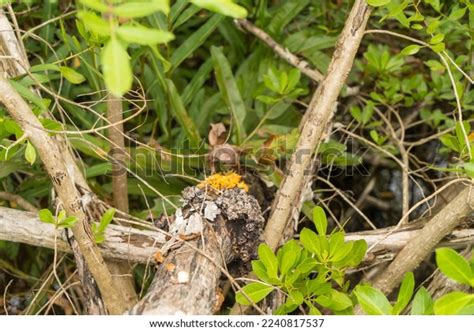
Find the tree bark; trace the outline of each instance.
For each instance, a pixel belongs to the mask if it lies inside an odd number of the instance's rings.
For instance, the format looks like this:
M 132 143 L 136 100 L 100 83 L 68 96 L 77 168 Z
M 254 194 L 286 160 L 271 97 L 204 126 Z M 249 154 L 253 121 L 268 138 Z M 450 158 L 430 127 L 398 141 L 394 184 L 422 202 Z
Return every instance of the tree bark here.
M 156 230 L 145 230 L 111 224 L 107 228 L 105 234 L 105 240 L 99 247 L 103 256 L 108 259 L 115 260 L 122 260 L 128 263 L 155 264 L 155 255 L 167 241 L 167 234 Z M 30 245 L 55 249 L 65 252 L 71 252 L 64 230 L 56 229 L 53 225 L 41 222 L 38 217 L 37 213 L 32 213 L 9 208 L 0 207 L 0 240 L 23 243 Z M 362 239 L 370 246 L 377 244 L 376 248 L 365 258 L 365 263 L 372 263 L 377 260 L 379 256 L 386 258 L 388 253 L 392 256 L 401 250 L 412 240 L 420 236 L 422 224 L 416 225 L 409 224 L 394 231 L 390 228 L 361 232 L 347 233 L 345 237 L 346 241 L 350 241 Z M 448 237 L 440 242 L 438 246 L 447 246 L 457 248 L 461 248 L 474 243 L 474 229 L 466 228 L 459 228 L 450 233 Z M 55 246 L 54 238 L 58 239 Z
M 337 98 L 350 70 L 364 32 L 367 21 L 370 14 L 370 9 L 365 0 L 357 0 L 354 5 L 348 17 L 344 28 L 340 35 L 330 64 L 326 75 L 314 94 L 301 127 L 301 134 L 294 152 L 291 158 L 286 175 L 276 195 L 271 214 L 264 233 L 264 239 L 274 251 L 278 247 L 281 238 L 291 218 L 292 214 L 300 210 L 301 204 L 299 197 L 301 187 L 305 187 L 312 157 L 323 136 L 324 129 L 334 109 Z
M 454 230 L 474 208 L 474 194 L 472 185 L 468 185 L 450 202 L 433 217 L 423 228 L 416 237 L 412 238 L 396 257 L 392 263 L 374 281 L 373 285 L 388 295 L 401 281 L 405 273 L 411 271 L 417 267 L 419 263 L 428 256 L 442 239 Z
M 92 274 L 97 283 L 106 306 L 110 313 L 115 314 L 122 313 L 127 307 L 123 293 L 114 287 L 112 277 L 101 255 L 90 234 L 91 232 L 85 212 L 81 203 L 81 197 L 78 193 L 73 178 L 73 165 L 68 165 L 64 163 L 67 158 L 62 151 L 58 142 L 42 129 L 41 123 L 28 105 L 11 85 L 3 75 L 0 79 L 0 101 L 5 107 L 10 116 L 19 124 L 26 135 L 37 151 L 51 179 L 66 212 L 70 216 L 75 216 L 78 220 L 72 229 L 81 251 Z
M 121 98 L 109 94 L 107 97 L 107 120 L 114 125 L 109 128 L 108 136 L 111 143 L 113 153 L 111 153 L 112 163 L 112 181 L 113 203 L 114 207 L 127 214 L 129 213 L 128 191 L 127 172 L 125 167 L 126 161 L 126 154 L 125 141 L 123 133 L 123 110 Z M 109 263 L 108 266 L 112 274 L 120 275 L 114 278 L 116 285 L 121 288 L 130 307 L 138 300 L 134 284 L 133 271 L 130 265 L 123 263 Z

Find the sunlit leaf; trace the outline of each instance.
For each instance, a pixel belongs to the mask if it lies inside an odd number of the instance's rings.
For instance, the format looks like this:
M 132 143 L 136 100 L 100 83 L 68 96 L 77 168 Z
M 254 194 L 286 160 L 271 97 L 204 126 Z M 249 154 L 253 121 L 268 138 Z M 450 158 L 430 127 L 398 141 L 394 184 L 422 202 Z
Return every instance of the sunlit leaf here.
M 113 36 L 105 45 L 101 53 L 102 70 L 104 75 L 104 79 L 108 90 L 117 96 L 121 96 L 129 90 L 132 86 L 133 77 L 128 54 L 124 46 Z

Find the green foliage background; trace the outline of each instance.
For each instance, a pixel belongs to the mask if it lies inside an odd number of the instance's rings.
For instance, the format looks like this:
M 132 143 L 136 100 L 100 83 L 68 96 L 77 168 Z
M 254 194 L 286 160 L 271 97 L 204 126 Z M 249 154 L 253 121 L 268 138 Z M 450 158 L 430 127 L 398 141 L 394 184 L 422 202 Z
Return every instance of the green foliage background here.
M 179 204 L 179 196 L 182 189 L 199 181 L 209 173 L 210 124 L 222 122 L 227 128 L 226 143 L 239 152 L 239 166 L 269 185 L 278 186 L 286 163 L 298 138 L 298 127 L 316 84 L 280 58 L 266 45 L 250 34 L 237 28 L 232 20 L 245 17 L 290 51 L 324 74 L 353 1 L 287 0 L 259 0 L 223 1 L 213 5 L 205 1 L 111 1 L 107 4 L 98 0 L 66 1 L 31 1 L 12 3 L 31 66 L 29 74 L 12 80 L 12 84 L 31 105 L 45 128 L 52 134 L 65 133 L 91 187 L 100 198 L 109 201 L 112 193 L 111 182 L 112 147 L 106 136 L 105 101 L 108 91 L 123 98 L 125 129 L 130 157 L 128 186 L 132 214 L 140 218 L 159 217 L 163 212 L 172 213 Z M 469 1 L 409 0 L 372 0 L 368 3 L 375 6 L 366 35 L 338 103 L 333 134 L 318 150 L 321 162 L 328 169 L 342 169 L 342 177 L 331 172 L 325 177 L 337 184 L 348 181 L 352 170 L 371 167 L 370 159 L 382 159 L 384 170 L 394 173 L 403 152 L 410 154 L 410 165 L 422 186 L 435 190 L 439 181 L 461 176 L 472 177 L 474 173 L 473 150 L 470 124 L 474 108 L 473 73 L 474 5 Z M 51 184 L 33 147 L 24 136 L 19 126 L 0 107 L 0 190 L 20 195 L 39 208 L 49 208 L 52 204 Z M 51 251 L 0 241 L 0 283 L 4 288 L 10 279 L 21 279 L 13 297 L 22 297 L 30 313 L 39 311 L 24 292 L 42 282 L 52 258 Z M 313 207 L 327 202 L 323 184 L 312 200 L 305 202 L 302 216 L 314 221 Z M 367 227 L 361 217 L 355 216 L 344 228 L 359 231 Z M 376 305 L 383 313 L 402 312 L 400 308 L 388 311 L 390 304 L 382 299 Z M 324 206 L 335 215 L 341 215 L 341 202 Z M 405 128 L 403 138 L 395 139 L 391 130 Z M 396 224 L 387 217 L 377 223 L 381 227 Z M 355 295 L 361 300 L 364 290 L 361 284 Z M 329 223 L 330 231 L 338 228 L 337 220 Z M 144 271 L 137 267 L 137 279 L 141 281 Z M 220 164 L 219 170 L 231 169 L 230 165 Z M 414 304 L 418 312 L 431 311 Z M 0 201 L 1 206 L 17 207 L 7 202 Z M 415 297 L 426 298 L 420 289 Z M 34 93 L 29 88 L 37 88 L 41 95 Z M 343 188 L 359 191 L 356 186 Z M 400 211 L 393 207 L 398 218 Z

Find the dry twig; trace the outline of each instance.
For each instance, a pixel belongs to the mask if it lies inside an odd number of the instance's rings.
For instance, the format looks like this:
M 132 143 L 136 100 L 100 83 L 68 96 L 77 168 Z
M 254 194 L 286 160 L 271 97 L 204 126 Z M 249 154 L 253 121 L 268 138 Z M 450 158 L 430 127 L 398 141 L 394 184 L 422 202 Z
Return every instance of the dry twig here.
M 275 52 L 279 56 L 286 61 L 291 65 L 297 68 L 305 75 L 314 81 L 319 82 L 323 80 L 324 76 L 317 69 L 311 68 L 308 62 L 302 60 L 285 48 L 279 44 L 269 35 L 264 31 L 257 27 L 247 20 L 243 19 L 234 20 L 235 25 L 243 30 L 247 31 L 251 33 L 263 42 Z

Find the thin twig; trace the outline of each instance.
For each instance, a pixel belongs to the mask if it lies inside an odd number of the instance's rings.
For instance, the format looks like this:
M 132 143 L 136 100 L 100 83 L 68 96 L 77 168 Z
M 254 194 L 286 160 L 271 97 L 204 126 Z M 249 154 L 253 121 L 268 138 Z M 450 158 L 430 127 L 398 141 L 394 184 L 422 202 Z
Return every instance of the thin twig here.
M 247 31 L 251 33 L 263 42 L 275 52 L 279 56 L 293 66 L 297 68 L 304 74 L 311 79 L 316 82 L 321 82 L 324 77 L 318 70 L 310 67 L 309 63 L 299 58 L 288 50 L 279 44 L 269 35 L 264 31 L 254 25 L 250 21 L 243 19 L 234 20 L 235 25 L 243 30 Z

